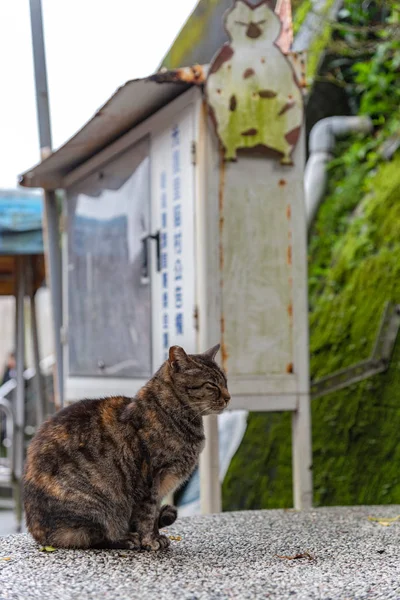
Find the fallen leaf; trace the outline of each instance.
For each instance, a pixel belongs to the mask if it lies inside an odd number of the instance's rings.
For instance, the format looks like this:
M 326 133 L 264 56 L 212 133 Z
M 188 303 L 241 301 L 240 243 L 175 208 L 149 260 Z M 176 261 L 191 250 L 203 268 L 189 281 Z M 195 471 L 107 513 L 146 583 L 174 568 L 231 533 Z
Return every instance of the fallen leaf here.
M 6 561 L 10 561 L 11 559 L 11 557 L 1 557 L 0 560 Z
M 383 526 L 388 526 L 397 521 L 400 521 L 400 515 L 397 516 L 392 518 L 383 518 L 368 516 L 368 520 L 374 522 L 376 522 Z
M 182 537 L 181 539 L 181 536 L 175 536 L 171 535 L 169 536 L 168 536 L 170 540 L 177 541 L 181 541 Z
M 299 559 L 306 558 L 309 560 L 314 560 L 314 557 L 308 552 L 303 552 L 305 553 L 300 553 L 292 556 L 282 555 L 276 555 L 277 557 L 281 559 L 294 560 Z
M 53 552 L 57 549 L 51 546 L 44 546 L 40 548 L 41 553 L 42 552 Z

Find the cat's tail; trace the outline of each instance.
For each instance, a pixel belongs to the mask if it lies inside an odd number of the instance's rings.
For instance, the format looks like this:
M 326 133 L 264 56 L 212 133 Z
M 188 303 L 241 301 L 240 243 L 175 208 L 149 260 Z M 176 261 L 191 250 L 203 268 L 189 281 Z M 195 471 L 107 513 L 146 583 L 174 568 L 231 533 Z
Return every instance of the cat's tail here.
M 175 506 L 169 505 L 165 505 L 161 507 L 159 515 L 158 524 L 159 529 L 172 525 L 176 521 L 177 517 L 177 510 Z

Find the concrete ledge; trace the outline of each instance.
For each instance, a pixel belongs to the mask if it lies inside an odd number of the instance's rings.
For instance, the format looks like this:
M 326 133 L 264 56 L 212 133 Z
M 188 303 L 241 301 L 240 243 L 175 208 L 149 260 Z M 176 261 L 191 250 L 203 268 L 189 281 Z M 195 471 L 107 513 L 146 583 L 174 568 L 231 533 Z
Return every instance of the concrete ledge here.
M 300 513 L 282 510 L 245 512 L 181 519 L 167 533 L 182 538 L 172 542 L 171 549 L 161 554 L 139 554 L 128 551 L 58 551 L 51 553 L 40 552 L 30 536 L 23 534 L 0 538 L 0 599 L 31 600 L 144 599 L 221 600 L 231 598 L 255 600 L 259 598 L 310 600 L 328 600 L 400 599 L 400 520 L 387 526 L 368 520 L 368 516 L 386 518 L 400 516 L 400 506 L 324 508 Z M 290 560 L 275 555 L 292 556 L 307 552 L 313 557 Z

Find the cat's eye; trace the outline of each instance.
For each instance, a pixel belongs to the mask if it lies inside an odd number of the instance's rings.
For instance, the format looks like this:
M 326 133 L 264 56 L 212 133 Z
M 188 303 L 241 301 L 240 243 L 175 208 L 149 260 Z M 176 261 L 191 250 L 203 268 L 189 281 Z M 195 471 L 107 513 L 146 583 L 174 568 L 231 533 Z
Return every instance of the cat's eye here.
M 218 386 L 215 384 L 208 382 L 204 385 L 209 388 L 215 390 L 220 391 Z
M 236 24 L 247 27 L 251 24 L 251 22 L 249 23 L 247 22 L 235 21 L 235 25 Z M 266 21 L 265 19 L 254 23 L 256 25 L 262 25 L 266 23 Z

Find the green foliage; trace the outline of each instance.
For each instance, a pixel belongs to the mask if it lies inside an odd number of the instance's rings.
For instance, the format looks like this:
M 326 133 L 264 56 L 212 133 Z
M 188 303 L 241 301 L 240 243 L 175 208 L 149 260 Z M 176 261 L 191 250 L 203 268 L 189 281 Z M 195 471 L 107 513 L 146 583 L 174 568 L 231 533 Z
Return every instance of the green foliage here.
M 293 29 L 294 35 L 296 35 L 307 16 L 307 15 L 312 8 L 312 0 L 303 0 L 303 2 L 297 2 L 297 6 L 293 6 Z
M 351 85 L 349 92 L 358 99 L 360 113 L 373 115 L 377 129 L 368 139 L 356 136 L 339 143 L 329 171 L 329 188 L 310 235 L 309 252 L 310 326 L 311 378 L 316 379 L 369 357 L 386 301 L 400 302 L 400 152 L 389 162 L 384 162 L 381 155 L 382 142 L 400 130 L 400 116 L 398 91 L 399 85 L 399 46 L 394 35 L 389 41 L 382 32 L 377 32 L 375 52 L 360 64 L 353 63 L 346 74 Z M 400 427 L 400 341 L 398 339 L 390 366 L 387 372 L 312 402 L 314 502 L 318 505 L 371 504 L 400 503 L 400 446 L 398 442 Z M 290 414 L 251 413 L 244 439 L 229 468 L 223 487 L 224 510 L 287 507 L 292 506 L 291 449 Z M 392 23 L 399 19 L 399 4 L 394 2 L 388 22 Z M 353 22 L 364 27 L 366 16 L 357 12 Z M 358 11 L 358 4 L 348 1 L 344 5 Z
M 331 38 L 332 30 L 332 24 L 327 18 L 322 26 L 319 34 L 310 45 L 307 51 L 307 79 L 309 84 L 312 83 L 320 65 L 322 57 Z M 326 18 L 330 11 L 335 0 L 327 0 L 323 10 L 319 13 L 321 19 Z
M 400 40 L 394 39 L 387 40 L 379 44 L 376 51 L 371 60 L 364 62 L 358 62 L 353 67 L 357 89 L 362 95 L 360 105 L 360 114 L 367 114 L 376 119 L 377 123 L 384 123 L 387 116 L 399 106 L 400 98 L 399 71 L 400 73 Z M 382 33 L 380 37 L 386 37 L 386 33 Z

